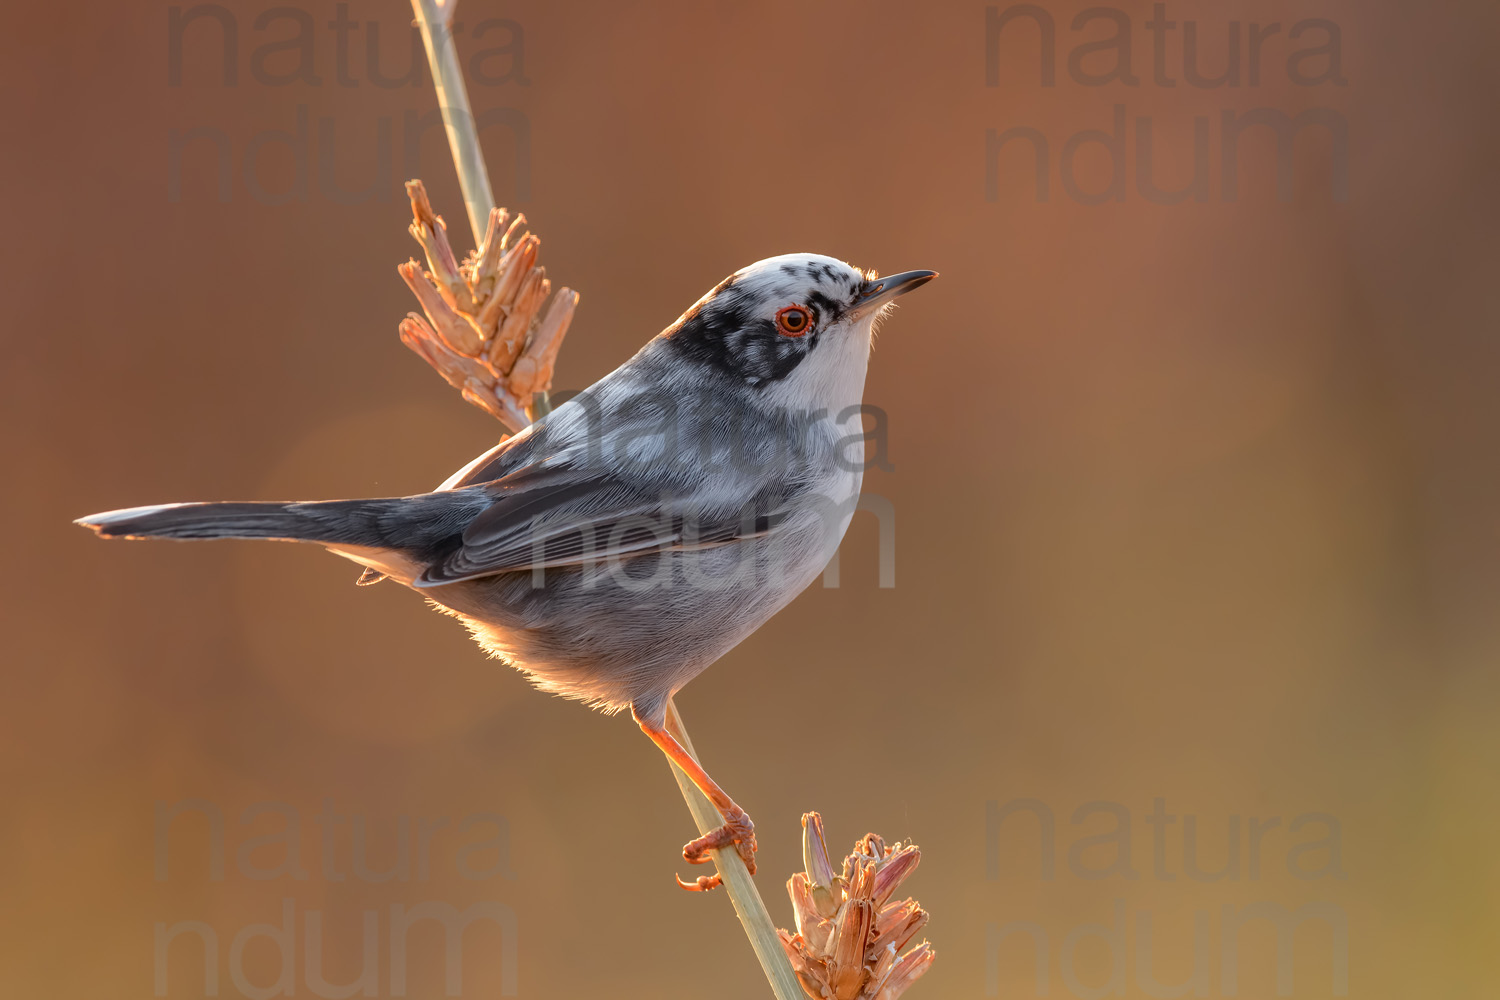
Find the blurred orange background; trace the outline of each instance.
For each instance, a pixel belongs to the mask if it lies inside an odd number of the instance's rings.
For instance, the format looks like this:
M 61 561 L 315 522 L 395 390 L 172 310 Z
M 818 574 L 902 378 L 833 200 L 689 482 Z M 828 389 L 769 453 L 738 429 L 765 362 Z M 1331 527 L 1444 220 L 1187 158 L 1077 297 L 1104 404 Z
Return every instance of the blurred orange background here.
M 1497 82 L 1494 5 L 1340 0 L 1168 5 L 1167 87 L 1154 80 L 1150 3 L 1124 3 L 1137 82 L 1078 83 L 1067 54 L 1112 26 L 1069 27 L 1086 4 L 1043 3 L 1056 22 L 1056 84 L 1041 84 L 1036 26 L 1017 20 L 1000 34 L 987 87 L 985 5 L 461 2 L 475 111 L 510 109 L 484 136 L 497 198 L 533 220 L 551 278 L 583 292 L 556 386 L 581 389 L 619 364 L 725 274 L 761 257 L 805 249 L 887 271 L 929 267 L 942 273 L 883 328 L 865 397 L 888 412 L 891 465 L 864 482 L 897 510 L 896 587 L 878 588 L 875 521 L 862 514 L 845 542 L 841 588 L 815 587 L 678 697 L 704 762 L 758 822 L 762 891 L 778 923 L 791 921 L 782 882 L 800 863 L 799 814 L 817 808 L 840 846 L 871 829 L 925 848 L 910 889 L 931 912 L 938 964 L 909 997 L 1150 996 L 1190 979 L 1210 996 L 1276 996 L 1279 948 L 1272 925 L 1243 914 L 1312 905 L 1281 958 L 1294 997 L 1478 997 L 1494 990 L 1500 894 L 1496 653 L 1500 653 L 1500 341 L 1496 337 Z M 320 995 L 306 962 L 336 985 L 375 962 L 375 996 L 393 996 L 390 907 L 503 903 L 513 929 L 478 920 L 462 938 L 462 996 L 759 998 L 770 995 L 726 899 L 682 895 L 671 882 L 692 825 L 661 755 L 630 725 L 536 693 L 407 590 L 353 587 L 357 566 L 299 546 L 103 544 L 68 522 L 94 510 L 171 500 L 388 496 L 430 489 L 499 434 L 398 343 L 395 323 L 413 306 L 394 266 L 414 253 L 402 191 L 407 119 L 436 107 L 422 62 L 409 85 L 378 86 L 365 47 L 377 31 L 382 73 L 399 79 L 411 63 L 406 3 L 303 3 L 311 69 L 296 81 L 298 20 L 268 3 L 229 3 L 189 23 L 174 47 L 169 5 L 86 2 L 13 9 L 0 66 L 8 93 L 2 446 L 7 454 L 4 697 L 0 701 L 0 994 L 73 998 L 205 995 L 201 935 L 182 933 L 160 954 L 158 928 L 198 921 L 219 948 L 207 977 L 222 997 L 271 995 L 282 962 L 270 938 L 234 939 L 292 909 L 295 995 Z M 1347 199 L 1325 129 L 1296 137 L 1290 198 L 1280 199 L 1271 132 L 1244 133 L 1235 200 L 1223 198 L 1222 113 L 1330 109 L 1347 122 Z M 1124 199 L 1083 205 L 1063 188 L 1057 160 L 1071 135 L 1112 128 L 1116 104 L 1128 115 Z M 1163 206 L 1139 194 L 1136 120 L 1150 118 L 1158 185 L 1187 183 L 1195 116 L 1208 120 L 1210 198 Z M 1258 85 L 1193 87 L 1181 73 L 1188 20 L 1207 76 L 1223 72 L 1232 22 L 1269 24 Z M 416 166 L 461 248 L 468 231 L 441 129 L 416 137 Z M 445 995 L 443 938 L 432 923 L 412 931 L 404 996 Z M 986 133 L 1018 126 L 1049 141 L 1050 197 L 1040 202 L 1024 143 L 1001 151 L 987 197 Z M 1308 18 L 1337 26 L 1340 82 L 1297 85 L 1285 61 L 1329 37 Z M 1077 148 L 1078 185 L 1099 192 L 1113 176 L 1102 144 Z M 223 877 L 211 871 L 209 813 L 222 816 Z M 223 25 L 235 28 L 235 83 L 226 85 Z M 186 800 L 207 802 L 160 830 L 158 813 Z M 293 839 L 305 878 L 284 873 Z

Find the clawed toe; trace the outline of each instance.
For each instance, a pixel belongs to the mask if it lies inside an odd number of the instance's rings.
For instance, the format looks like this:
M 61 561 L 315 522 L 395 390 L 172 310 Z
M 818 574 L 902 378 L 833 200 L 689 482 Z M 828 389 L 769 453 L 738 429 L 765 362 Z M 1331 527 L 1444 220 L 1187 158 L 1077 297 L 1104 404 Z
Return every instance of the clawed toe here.
M 716 888 L 722 884 L 722 877 L 717 874 L 710 876 L 700 876 L 692 883 L 683 881 L 680 876 L 676 876 L 677 882 L 682 889 L 689 891 L 702 892 L 709 891 Z
M 757 848 L 754 832 L 754 824 L 742 809 L 726 817 L 724 825 L 686 844 L 683 849 L 683 859 L 690 864 L 703 864 L 711 860 L 708 852 L 733 846 L 752 876 L 756 873 L 755 855 Z M 705 891 L 713 889 L 722 883 L 721 876 L 701 876 L 693 883 L 684 882 L 679 876 L 678 883 L 684 888 L 693 891 Z

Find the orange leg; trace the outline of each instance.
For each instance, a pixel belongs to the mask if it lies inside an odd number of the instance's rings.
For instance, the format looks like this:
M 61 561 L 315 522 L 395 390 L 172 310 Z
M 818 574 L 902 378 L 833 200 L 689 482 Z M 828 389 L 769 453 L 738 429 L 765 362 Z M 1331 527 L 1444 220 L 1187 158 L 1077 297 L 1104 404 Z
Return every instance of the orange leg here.
M 691 864 L 702 864 L 711 860 L 707 851 L 734 846 L 752 876 L 756 872 L 755 853 L 757 848 L 753 825 L 747 813 L 733 801 L 692 756 L 663 726 L 650 722 L 633 712 L 633 716 L 642 730 L 715 806 L 725 820 L 724 825 L 686 844 L 683 850 L 684 860 Z M 699 876 L 693 884 L 677 880 L 683 888 L 695 891 L 705 891 L 721 885 L 722 878 L 718 874 L 711 876 Z

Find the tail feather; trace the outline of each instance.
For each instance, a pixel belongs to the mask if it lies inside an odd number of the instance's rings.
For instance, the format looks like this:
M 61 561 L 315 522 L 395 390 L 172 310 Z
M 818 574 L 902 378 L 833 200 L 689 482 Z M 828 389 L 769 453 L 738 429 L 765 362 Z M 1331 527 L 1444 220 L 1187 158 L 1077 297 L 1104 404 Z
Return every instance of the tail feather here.
M 266 539 L 331 543 L 382 544 L 378 537 L 354 537 L 374 534 L 357 530 L 365 519 L 356 516 L 367 511 L 370 501 L 332 501 L 320 503 L 252 502 L 179 503 L 123 509 L 85 516 L 74 522 L 94 530 L 99 536 L 112 538 L 223 539 Z
M 124 509 L 86 516 L 75 522 L 108 538 L 225 539 L 260 539 L 320 543 L 333 552 L 368 567 L 360 583 L 374 583 L 385 575 L 409 583 L 434 559 L 450 554 L 466 526 L 493 501 L 486 490 L 474 487 L 405 497 L 313 502 L 244 502 L 182 503 Z

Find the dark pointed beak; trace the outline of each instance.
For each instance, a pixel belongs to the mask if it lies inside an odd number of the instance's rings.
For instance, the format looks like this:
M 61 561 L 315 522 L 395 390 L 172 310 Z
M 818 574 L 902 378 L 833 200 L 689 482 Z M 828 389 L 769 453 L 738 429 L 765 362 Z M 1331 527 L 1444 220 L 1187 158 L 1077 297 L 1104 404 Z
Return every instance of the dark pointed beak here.
M 856 312 L 863 313 L 879 308 L 897 297 L 917 288 L 938 276 L 937 272 L 929 270 L 915 270 L 867 280 L 854 307 Z

